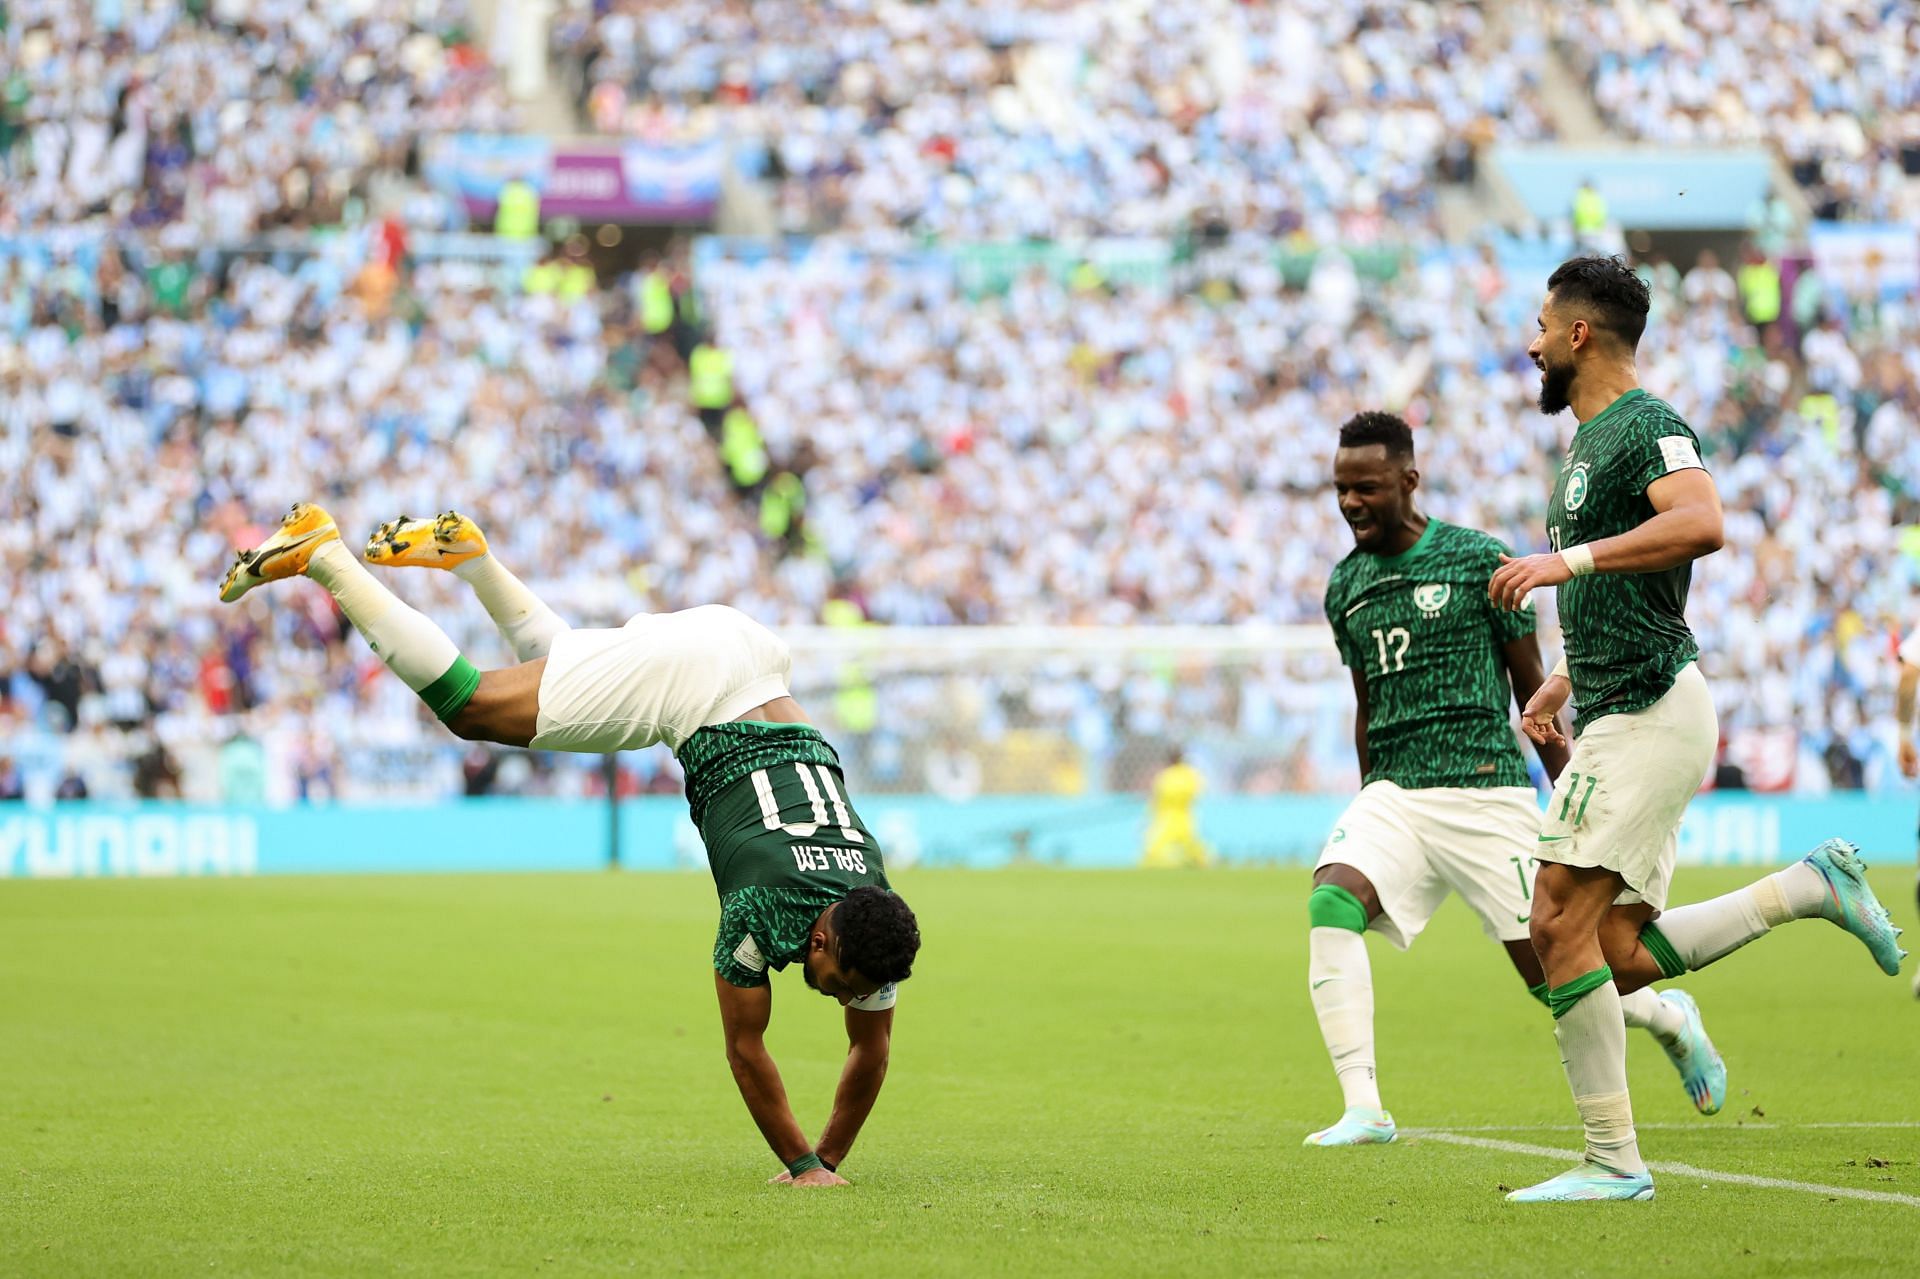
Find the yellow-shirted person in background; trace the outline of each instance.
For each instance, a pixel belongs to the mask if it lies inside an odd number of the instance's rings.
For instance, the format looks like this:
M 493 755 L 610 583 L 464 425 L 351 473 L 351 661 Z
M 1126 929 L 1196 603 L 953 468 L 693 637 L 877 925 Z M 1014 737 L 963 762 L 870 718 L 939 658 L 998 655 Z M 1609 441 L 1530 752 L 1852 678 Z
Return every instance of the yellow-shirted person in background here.
M 1174 867 L 1203 867 L 1212 864 L 1214 854 L 1199 835 L 1193 808 L 1204 786 L 1201 774 L 1176 751 L 1171 761 L 1154 779 L 1150 800 L 1150 817 L 1142 857 L 1142 865 L 1151 868 Z

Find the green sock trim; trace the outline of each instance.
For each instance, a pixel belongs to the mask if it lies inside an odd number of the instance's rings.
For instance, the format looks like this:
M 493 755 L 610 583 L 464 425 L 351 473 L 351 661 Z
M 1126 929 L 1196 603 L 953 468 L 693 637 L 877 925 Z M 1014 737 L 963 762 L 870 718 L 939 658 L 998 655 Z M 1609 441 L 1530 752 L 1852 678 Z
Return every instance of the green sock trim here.
M 1562 986 L 1549 989 L 1547 993 L 1547 1004 L 1556 1020 L 1562 1018 L 1579 1001 L 1594 990 L 1613 981 L 1610 967 L 1603 965 L 1601 967 L 1585 974 Z
M 482 673 L 463 656 L 458 656 L 452 666 L 441 676 L 425 688 L 418 690 L 418 694 L 437 718 L 444 723 L 459 713 L 471 700 L 478 688 Z
M 1544 981 L 1536 985 L 1528 986 L 1528 994 L 1537 999 L 1544 1005 L 1551 1007 L 1549 996 L 1549 985 Z
M 1355 894 L 1339 885 L 1322 884 L 1314 887 L 1310 895 L 1308 905 L 1310 922 L 1313 927 L 1333 927 L 1364 934 L 1368 922 L 1366 910 Z
M 1676 978 L 1687 971 L 1687 967 L 1671 943 L 1652 921 L 1643 926 L 1640 936 L 1641 943 L 1655 959 L 1664 977 L 1668 979 Z

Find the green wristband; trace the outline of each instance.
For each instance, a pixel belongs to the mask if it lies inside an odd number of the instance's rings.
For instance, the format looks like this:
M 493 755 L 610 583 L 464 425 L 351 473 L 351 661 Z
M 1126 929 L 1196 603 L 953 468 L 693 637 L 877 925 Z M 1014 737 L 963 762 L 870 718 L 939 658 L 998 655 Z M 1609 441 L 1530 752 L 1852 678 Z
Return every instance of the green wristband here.
M 824 1163 L 816 1153 L 810 1151 L 797 1159 L 786 1164 L 787 1169 L 790 1175 L 796 1178 L 811 1170 L 825 1167 Z

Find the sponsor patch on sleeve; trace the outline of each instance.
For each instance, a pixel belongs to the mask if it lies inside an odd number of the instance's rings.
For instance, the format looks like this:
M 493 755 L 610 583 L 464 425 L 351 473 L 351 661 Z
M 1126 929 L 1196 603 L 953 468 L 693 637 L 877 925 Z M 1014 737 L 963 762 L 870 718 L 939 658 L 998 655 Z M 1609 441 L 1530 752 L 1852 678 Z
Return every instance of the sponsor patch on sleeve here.
M 895 983 L 888 983 L 882 986 L 871 995 L 864 998 L 849 1001 L 847 1007 L 872 1012 L 883 1011 L 894 1007 L 897 1000 L 897 987 Z
M 1658 442 L 1667 473 L 1685 469 L 1704 469 L 1693 441 L 1683 436 L 1661 437 Z
M 743 968 L 760 974 L 766 970 L 766 961 L 751 934 L 746 934 L 733 953 L 733 960 Z

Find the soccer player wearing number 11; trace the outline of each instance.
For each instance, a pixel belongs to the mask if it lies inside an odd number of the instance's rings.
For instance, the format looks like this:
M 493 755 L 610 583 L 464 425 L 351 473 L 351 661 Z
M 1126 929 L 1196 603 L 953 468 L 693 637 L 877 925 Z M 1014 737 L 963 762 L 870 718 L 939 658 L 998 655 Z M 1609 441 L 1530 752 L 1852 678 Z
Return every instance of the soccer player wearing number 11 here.
M 1458 892 L 1504 949 L 1531 993 L 1545 1001 L 1546 985 L 1529 939 L 1530 897 L 1541 814 L 1510 718 L 1511 704 L 1531 697 L 1543 679 L 1533 614 L 1492 609 L 1485 589 L 1504 549 L 1492 536 L 1425 517 L 1413 502 L 1419 481 L 1411 430 L 1397 415 L 1363 412 L 1343 425 L 1335 461 L 1335 489 L 1356 547 L 1332 572 L 1325 604 L 1342 660 L 1350 669 L 1357 700 L 1356 743 L 1365 785 L 1338 823 L 1319 860 L 1310 900 L 1310 993 L 1347 1107 L 1339 1122 L 1306 1138 L 1308 1146 L 1354 1146 L 1394 1141 L 1394 1121 L 1382 1107 L 1375 1074 L 1371 979 L 1363 933 L 1371 929 L 1405 950 L 1450 892 Z M 1712 1114 L 1724 1099 L 1726 1075 L 1689 996 L 1640 990 L 1625 1004 L 1629 1016 L 1662 1043 L 1697 1108 Z M 1563 746 L 1538 747 L 1549 776 L 1558 777 L 1567 760 Z
M 921 940 L 913 913 L 888 887 L 879 846 L 847 801 L 838 758 L 787 692 L 788 650 L 776 636 L 736 610 L 719 605 L 635 617 L 622 629 L 571 629 L 491 555 L 479 527 L 454 511 L 433 520 L 397 519 L 379 527 L 366 547 L 372 564 L 449 569 L 469 584 L 520 662 L 482 673 L 432 622 L 390 593 L 341 542 L 331 515 L 303 502 L 260 547 L 240 553 L 220 594 L 229 603 L 264 583 L 304 574 L 327 589 L 376 654 L 461 738 L 539 749 L 603 753 L 665 743 L 674 749 L 686 773 L 687 798 L 720 893 L 721 919 L 712 961 L 728 1062 L 747 1108 L 786 1171 L 773 1179 L 798 1185 L 846 1184 L 837 1172 L 876 1101 L 887 1070 L 897 983 L 908 977 Z M 843 1005 L 849 1048 L 830 1116 L 817 1143 L 809 1141 L 794 1117 L 763 1036 L 772 1012 L 769 971 L 800 963 L 807 986 Z
M 1692 561 L 1721 547 L 1721 505 L 1692 431 L 1670 406 L 1640 389 L 1635 353 L 1649 310 L 1650 290 L 1620 258 L 1584 257 L 1565 261 L 1550 277 L 1530 355 L 1541 372 L 1540 408 L 1550 416 L 1570 407 L 1579 421 L 1547 509 L 1551 553 L 1505 561 L 1489 583 L 1489 598 L 1501 609 L 1518 610 L 1535 587 L 1557 587 L 1567 658 L 1527 704 L 1522 727 L 1536 743 L 1560 744 L 1559 712 L 1570 696 L 1577 705 L 1577 744 L 1549 804 L 1539 846 L 1532 939 L 1546 973 L 1562 1061 L 1587 1137 L 1582 1165 L 1508 1198 L 1528 1203 L 1652 1199 L 1655 1189 L 1639 1152 L 1626 1079 L 1623 998 L 1648 981 L 1703 967 L 1786 922 L 1824 917 L 1862 940 L 1884 973 L 1896 974 L 1904 952 L 1852 846 L 1830 839 L 1802 861 L 1722 898 L 1666 910 L 1681 818 L 1712 762 L 1718 736 L 1716 715 L 1684 614 Z

